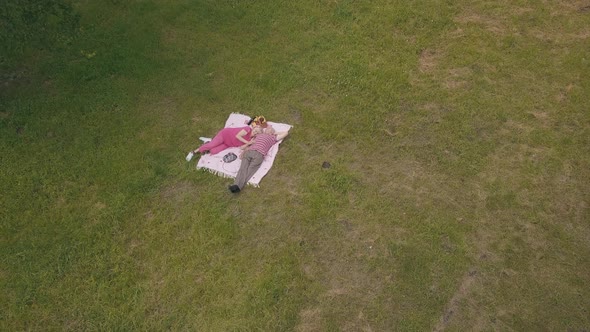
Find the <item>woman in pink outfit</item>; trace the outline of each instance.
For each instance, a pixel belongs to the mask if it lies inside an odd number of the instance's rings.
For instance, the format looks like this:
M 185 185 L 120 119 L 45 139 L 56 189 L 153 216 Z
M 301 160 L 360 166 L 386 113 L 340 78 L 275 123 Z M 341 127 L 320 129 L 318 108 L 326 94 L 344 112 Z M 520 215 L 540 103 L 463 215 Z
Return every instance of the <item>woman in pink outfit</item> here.
M 197 149 L 190 152 L 187 157 L 187 161 L 191 160 L 194 154 L 198 153 L 202 154 L 209 153 L 212 155 L 216 154 L 230 147 L 239 147 L 244 149 L 253 143 L 252 138 L 256 135 L 256 131 L 253 131 L 254 128 L 267 126 L 266 119 L 262 116 L 258 116 L 247 121 L 247 126 L 232 128 L 224 128 L 216 134 L 214 138 Z
M 230 128 L 225 128 L 218 132 L 212 140 L 204 144 L 195 151 L 202 154 L 208 152 L 212 155 L 216 154 L 230 147 L 240 147 L 244 148 L 251 144 L 252 132 L 253 127 L 249 126 L 244 127 Z

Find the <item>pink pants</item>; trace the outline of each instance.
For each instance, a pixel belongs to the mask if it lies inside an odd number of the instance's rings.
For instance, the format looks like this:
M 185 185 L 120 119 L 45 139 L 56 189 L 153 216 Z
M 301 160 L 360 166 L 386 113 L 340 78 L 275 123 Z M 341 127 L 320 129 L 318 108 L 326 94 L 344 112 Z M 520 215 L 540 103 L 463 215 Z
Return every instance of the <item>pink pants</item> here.
M 227 143 L 231 144 L 231 139 L 226 137 L 228 133 L 222 129 L 222 130 L 218 132 L 214 138 L 210 141 L 204 144 L 198 149 L 199 153 L 204 153 L 202 152 L 208 151 L 212 155 L 216 154 L 226 149 L 235 146 L 231 145 L 227 145 Z

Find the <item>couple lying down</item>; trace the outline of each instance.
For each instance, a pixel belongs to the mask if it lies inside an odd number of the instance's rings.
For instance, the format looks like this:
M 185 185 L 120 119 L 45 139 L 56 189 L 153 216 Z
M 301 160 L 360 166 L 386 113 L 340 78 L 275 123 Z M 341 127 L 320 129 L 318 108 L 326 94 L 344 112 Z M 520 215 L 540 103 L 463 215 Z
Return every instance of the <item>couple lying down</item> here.
M 229 190 L 234 193 L 239 193 L 260 167 L 269 151 L 275 143 L 280 141 L 289 134 L 289 129 L 282 132 L 276 132 L 276 130 L 267 124 L 266 120 L 262 115 L 251 119 L 246 122 L 247 126 L 231 128 L 225 128 L 218 132 L 212 140 L 204 144 L 200 147 L 190 152 L 186 158 L 189 162 L 195 154 L 209 154 L 214 155 L 226 149 L 234 147 L 238 147 L 242 150 L 240 153 L 241 164 L 233 185 L 229 186 Z
M 189 162 L 195 154 L 204 154 L 208 153 L 214 155 L 226 149 L 233 147 L 237 147 L 244 148 L 251 144 L 252 144 L 252 138 L 256 135 L 252 131 L 257 128 L 266 128 L 268 125 L 264 116 L 256 116 L 258 117 L 251 118 L 246 122 L 246 126 L 224 128 L 217 133 L 209 142 L 207 142 L 198 148 L 190 152 L 186 158 Z

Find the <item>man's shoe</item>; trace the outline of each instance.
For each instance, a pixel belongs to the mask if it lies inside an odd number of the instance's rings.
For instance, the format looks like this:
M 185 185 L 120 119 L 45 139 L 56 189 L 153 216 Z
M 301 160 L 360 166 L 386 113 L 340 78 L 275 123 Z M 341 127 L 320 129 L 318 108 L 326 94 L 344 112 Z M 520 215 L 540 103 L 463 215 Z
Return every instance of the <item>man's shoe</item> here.
M 232 193 L 236 193 L 240 192 L 240 190 L 239 186 L 235 185 L 231 185 L 230 184 L 229 189 Z

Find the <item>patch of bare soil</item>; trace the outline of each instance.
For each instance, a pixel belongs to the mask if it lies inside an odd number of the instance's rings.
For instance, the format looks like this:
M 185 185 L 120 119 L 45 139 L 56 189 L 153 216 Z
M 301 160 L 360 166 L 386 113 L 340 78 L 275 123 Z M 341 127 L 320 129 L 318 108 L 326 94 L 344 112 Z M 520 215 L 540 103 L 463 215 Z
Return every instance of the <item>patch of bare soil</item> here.
M 426 49 L 422 50 L 419 57 L 419 62 L 418 67 L 420 71 L 420 72 L 424 73 L 429 72 L 436 68 L 440 54 L 437 53 L 437 51 L 430 49 Z
M 477 271 L 474 269 L 472 269 L 464 276 L 457 290 L 445 307 L 445 309 L 433 331 L 441 331 L 445 330 L 450 323 L 454 316 L 460 309 L 460 304 L 465 298 L 469 297 L 472 287 L 477 278 Z
M 418 57 L 417 70 L 413 71 L 410 76 L 410 83 L 415 86 L 432 85 L 432 79 L 437 76 L 441 69 L 440 66 L 441 59 L 444 57 L 444 53 L 441 49 L 435 48 L 426 48 L 421 51 Z

